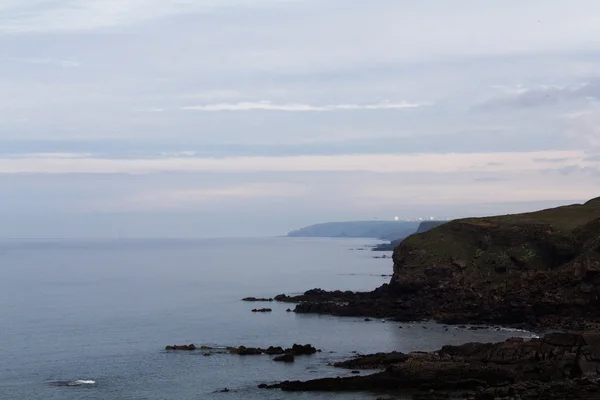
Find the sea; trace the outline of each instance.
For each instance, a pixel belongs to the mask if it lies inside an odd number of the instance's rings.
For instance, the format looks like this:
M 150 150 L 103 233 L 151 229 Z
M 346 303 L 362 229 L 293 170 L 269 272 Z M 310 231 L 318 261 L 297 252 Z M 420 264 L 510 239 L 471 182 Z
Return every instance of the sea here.
M 291 393 L 256 388 L 258 384 L 341 376 L 350 376 L 350 372 L 332 367 L 330 363 L 361 354 L 386 351 L 425 351 L 470 341 L 496 341 L 515 336 L 532 337 L 532 333 L 493 328 L 477 330 L 443 326 L 432 322 L 406 323 L 350 317 L 296 314 L 285 310 L 294 305 L 279 303 L 251 303 L 240 301 L 245 296 L 272 297 L 280 293 L 298 294 L 312 288 L 351 290 L 370 290 L 388 281 L 392 270 L 392 260 L 375 258 L 388 253 L 371 253 L 370 247 L 380 242 L 367 239 L 283 238 L 191 240 L 0 240 L 0 400 L 99 399 L 105 400 L 146 399 L 376 399 L 376 393 Z M 310 343 L 323 351 L 315 355 L 298 357 L 293 364 L 274 362 L 270 356 L 241 356 L 223 353 L 207 356 L 204 351 L 182 352 L 164 351 L 165 345 L 190 344 L 219 347 L 244 345 L 262 347 Z M 252 313 L 251 308 L 272 307 L 271 313 Z

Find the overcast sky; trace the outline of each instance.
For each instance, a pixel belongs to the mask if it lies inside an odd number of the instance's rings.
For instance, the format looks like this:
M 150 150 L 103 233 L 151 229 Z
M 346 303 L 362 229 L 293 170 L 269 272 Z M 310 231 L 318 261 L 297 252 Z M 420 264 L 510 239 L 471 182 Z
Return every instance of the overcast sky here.
M 596 0 L 489 0 L 371 0 L 0 0 L 0 237 L 204 237 L 277 235 L 311 223 L 333 220 L 385 219 L 434 215 L 451 217 L 520 211 L 580 201 L 600 195 L 600 2 Z

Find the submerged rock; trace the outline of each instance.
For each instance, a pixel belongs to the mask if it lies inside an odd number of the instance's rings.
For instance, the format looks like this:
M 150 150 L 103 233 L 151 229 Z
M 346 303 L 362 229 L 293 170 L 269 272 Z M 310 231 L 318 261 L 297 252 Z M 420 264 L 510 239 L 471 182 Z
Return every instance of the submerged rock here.
M 295 355 L 290 353 L 286 353 L 286 354 L 281 355 L 274 358 L 273 360 L 279 362 L 283 362 L 290 363 L 295 361 Z
M 256 313 L 257 312 L 262 312 L 260 313 L 268 312 L 272 312 L 272 309 L 270 308 L 262 308 L 260 309 L 252 309 L 251 311 Z

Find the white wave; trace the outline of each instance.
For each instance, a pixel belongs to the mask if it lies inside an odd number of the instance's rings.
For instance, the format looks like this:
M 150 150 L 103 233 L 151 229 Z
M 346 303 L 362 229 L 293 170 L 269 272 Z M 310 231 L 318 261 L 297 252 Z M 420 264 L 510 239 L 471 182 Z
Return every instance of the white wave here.
M 88 385 L 92 385 L 96 383 L 96 381 L 92 380 L 76 380 L 71 382 L 70 383 L 69 381 L 68 386 L 75 386 Z

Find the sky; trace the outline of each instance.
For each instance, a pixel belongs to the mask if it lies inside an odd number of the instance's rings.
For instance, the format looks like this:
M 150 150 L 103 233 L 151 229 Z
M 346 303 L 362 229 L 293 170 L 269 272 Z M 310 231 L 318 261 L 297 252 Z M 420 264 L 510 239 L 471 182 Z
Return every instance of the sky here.
M 329 221 L 361 220 L 435 216 L 449 218 L 526 211 L 600 197 L 600 71 L 600 3 L 596 0 L 486 0 L 420 0 L 89 0 L 0 0 L 0 237 L 235 237 L 279 235 L 308 224 Z

